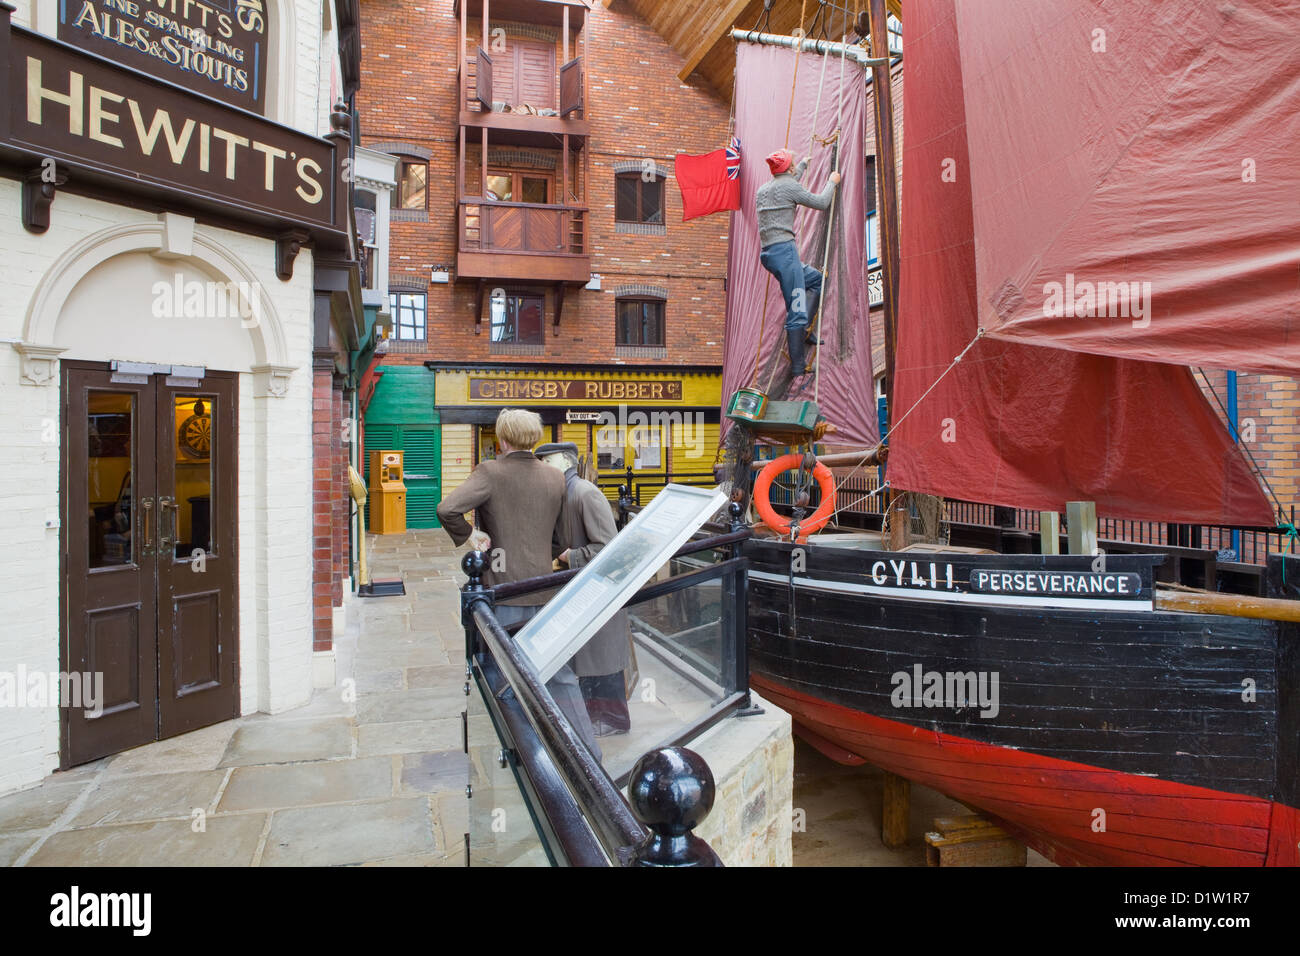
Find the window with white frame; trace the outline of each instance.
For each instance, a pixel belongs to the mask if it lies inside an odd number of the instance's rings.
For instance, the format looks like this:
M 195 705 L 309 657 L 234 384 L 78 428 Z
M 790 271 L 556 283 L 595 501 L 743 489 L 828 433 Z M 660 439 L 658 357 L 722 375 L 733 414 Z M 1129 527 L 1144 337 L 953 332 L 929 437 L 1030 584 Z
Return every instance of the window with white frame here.
M 402 293 L 390 293 L 390 307 L 393 318 L 393 338 L 399 341 L 420 342 L 426 341 L 426 295 L 422 293 Z

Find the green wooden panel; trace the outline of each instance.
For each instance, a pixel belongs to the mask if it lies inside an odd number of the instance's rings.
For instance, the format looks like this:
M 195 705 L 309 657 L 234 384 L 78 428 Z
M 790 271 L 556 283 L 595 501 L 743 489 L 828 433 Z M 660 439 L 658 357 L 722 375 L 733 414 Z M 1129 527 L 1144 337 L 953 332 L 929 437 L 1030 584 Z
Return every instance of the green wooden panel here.
M 404 456 L 404 478 L 407 489 L 407 528 L 440 528 L 436 513 L 437 506 L 441 499 L 441 432 L 440 425 L 406 425 L 401 427 Z
M 399 439 L 400 431 L 395 425 L 373 424 L 367 419 L 363 435 L 363 478 L 368 490 L 370 486 L 370 452 L 376 450 L 393 450 L 400 449 Z M 368 534 L 371 530 L 370 503 L 368 492 L 366 508 L 366 527 Z
M 384 448 L 403 451 L 404 455 L 404 481 L 407 488 L 407 528 L 439 528 L 435 510 L 441 498 L 441 433 L 438 414 L 435 407 L 435 375 L 424 366 L 389 366 L 379 378 L 365 413 L 365 479 L 369 484 L 369 451 Z
M 374 394 L 369 403 L 365 416 L 367 425 L 377 423 L 401 425 L 410 424 L 431 424 L 437 421 L 435 406 L 435 374 L 422 366 L 391 366 L 379 377 Z

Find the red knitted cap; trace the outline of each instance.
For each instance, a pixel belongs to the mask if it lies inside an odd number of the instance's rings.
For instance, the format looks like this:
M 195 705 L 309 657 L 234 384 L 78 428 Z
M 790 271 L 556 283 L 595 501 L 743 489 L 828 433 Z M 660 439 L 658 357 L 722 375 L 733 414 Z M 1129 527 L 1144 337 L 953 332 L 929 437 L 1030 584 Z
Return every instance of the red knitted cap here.
M 766 161 L 771 171 L 772 175 L 778 175 L 787 171 L 792 167 L 794 159 L 793 153 L 786 149 L 780 149 L 766 157 Z

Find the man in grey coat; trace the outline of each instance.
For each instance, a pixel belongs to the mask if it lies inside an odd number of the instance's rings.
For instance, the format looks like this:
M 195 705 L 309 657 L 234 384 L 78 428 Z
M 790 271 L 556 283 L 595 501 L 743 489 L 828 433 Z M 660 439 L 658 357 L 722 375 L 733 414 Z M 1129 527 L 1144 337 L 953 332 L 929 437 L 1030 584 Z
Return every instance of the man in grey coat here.
M 624 672 L 630 664 L 629 625 L 626 611 L 620 609 L 575 655 L 572 664 L 578 677 L 583 698 L 597 736 L 626 733 L 631 725 L 625 689 Z M 549 443 L 537 447 L 537 455 L 565 476 L 565 508 L 557 528 L 558 562 L 571 568 L 579 568 L 590 562 L 595 555 L 615 537 L 617 530 L 609 503 L 598 487 L 577 475 L 578 449 L 574 443 Z
M 473 548 L 489 555 L 483 582 L 489 587 L 551 573 L 551 543 L 563 518 L 565 497 L 564 480 L 529 450 L 542 438 L 542 424 L 537 413 L 521 409 L 504 409 L 496 420 L 496 436 L 502 452 L 499 458 L 479 463 L 467 480 L 443 499 L 436 510 L 441 524 L 457 546 L 469 540 Z M 570 661 L 545 684 L 558 706 L 599 761 L 602 755 Z M 506 599 L 496 604 L 496 617 L 504 628 L 530 620 L 556 592 L 552 590 Z M 472 510 L 479 527 L 475 528 L 464 516 Z

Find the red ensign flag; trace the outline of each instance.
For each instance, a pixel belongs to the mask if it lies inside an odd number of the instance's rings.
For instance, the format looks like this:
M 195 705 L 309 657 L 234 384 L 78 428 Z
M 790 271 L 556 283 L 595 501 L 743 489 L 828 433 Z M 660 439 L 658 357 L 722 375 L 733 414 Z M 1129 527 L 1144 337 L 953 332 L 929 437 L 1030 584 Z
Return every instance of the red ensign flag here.
M 740 147 L 738 139 L 733 137 L 729 146 L 700 156 L 678 155 L 675 160 L 675 173 L 681 192 L 683 204 L 683 221 L 710 214 L 714 212 L 740 209 Z

